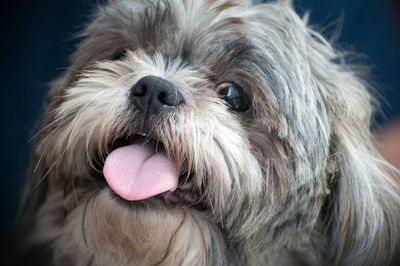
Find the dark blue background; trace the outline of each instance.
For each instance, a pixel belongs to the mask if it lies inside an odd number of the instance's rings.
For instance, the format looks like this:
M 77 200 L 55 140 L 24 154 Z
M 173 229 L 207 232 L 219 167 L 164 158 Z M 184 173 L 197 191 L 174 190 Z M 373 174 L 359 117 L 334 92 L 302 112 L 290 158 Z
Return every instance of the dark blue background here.
M 92 5 L 97 1 L 81 0 L 30 0 L 28 1 L 16 1 L 7 4 L 3 3 L 0 17 L 1 37 L 1 80 L 0 95 L 1 125 L 0 136 L 1 144 L 0 197 L 1 211 L 0 228 L 7 228 L 13 219 L 26 174 L 30 146 L 29 139 L 33 134 L 33 127 L 43 109 L 43 99 L 49 82 L 68 65 L 67 57 L 74 49 L 76 42 L 72 37 L 74 33 L 78 32 L 92 10 Z M 340 47 L 357 51 L 368 56 L 362 60 L 372 66 L 372 78 L 378 85 L 388 102 L 384 110 L 388 118 L 400 117 L 400 30 L 393 6 L 395 0 L 298 0 L 295 7 L 301 12 L 311 9 L 311 23 L 325 26 L 328 34 L 334 31 L 334 23 L 343 14 L 344 20 L 342 32 L 337 43 Z M 385 119 L 379 116 L 378 120 L 381 124 Z

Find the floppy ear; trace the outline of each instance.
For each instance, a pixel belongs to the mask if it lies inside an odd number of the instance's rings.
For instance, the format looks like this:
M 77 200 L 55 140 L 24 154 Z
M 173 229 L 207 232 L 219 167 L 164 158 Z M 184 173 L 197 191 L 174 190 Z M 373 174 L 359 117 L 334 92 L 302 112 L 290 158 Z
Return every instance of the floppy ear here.
M 288 38 L 281 45 L 288 43 L 293 40 L 298 46 L 291 49 L 300 52 L 297 57 L 293 56 L 287 60 L 286 64 L 292 66 L 300 57 L 301 66 L 286 69 L 291 75 L 299 77 L 308 83 L 297 82 L 289 85 L 293 92 L 291 105 L 302 103 L 296 110 L 311 110 L 300 115 L 312 120 L 314 114 L 319 115 L 316 120 L 320 123 L 316 126 L 308 125 L 309 136 L 317 128 L 319 133 L 329 139 L 329 143 L 315 139 L 309 141 L 316 143 L 317 151 L 329 147 L 329 153 L 327 166 L 323 175 L 328 174 L 329 178 L 330 195 L 326 196 L 326 207 L 322 211 L 326 223 L 329 259 L 336 265 L 380 265 L 393 254 L 400 232 L 400 190 L 399 181 L 395 179 L 392 167 L 381 158 L 376 151 L 370 129 L 374 99 L 368 91 L 368 86 L 352 66 L 346 63 L 344 55 L 334 49 L 325 38 L 307 26 L 307 18 L 300 20 L 295 17 L 293 7 L 288 5 L 279 10 L 281 14 L 288 16 L 285 33 Z M 315 109 L 309 109 L 306 101 L 294 101 L 295 94 L 302 90 L 306 96 L 317 96 L 322 98 L 317 100 Z M 277 46 L 269 45 L 266 50 Z M 323 161 L 322 157 L 313 160 Z M 284 0 L 276 2 L 281 4 Z M 295 127 L 292 119 L 291 125 Z
M 328 221 L 329 225 L 331 257 L 336 264 L 345 265 L 384 265 L 394 252 L 399 239 L 400 203 L 400 188 L 399 183 L 396 179 L 396 170 L 387 163 L 376 151 L 370 129 L 373 99 L 367 90 L 364 82 L 347 66 L 336 64 L 331 73 L 330 87 L 325 90 L 325 100 L 330 111 L 332 131 L 330 148 L 331 154 L 331 195 L 328 201 L 331 211 Z

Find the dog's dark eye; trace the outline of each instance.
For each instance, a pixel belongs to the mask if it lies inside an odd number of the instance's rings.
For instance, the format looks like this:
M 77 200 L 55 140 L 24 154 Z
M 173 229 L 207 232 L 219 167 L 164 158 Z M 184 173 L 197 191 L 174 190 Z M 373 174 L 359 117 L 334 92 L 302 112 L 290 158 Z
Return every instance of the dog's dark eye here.
M 226 83 L 222 83 L 217 87 L 217 91 L 220 96 L 225 100 L 227 104 L 230 108 L 231 109 L 238 112 L 243 112 L 247 110 L 249 108 L 250 104 L 248 98 L 248 97 L 244 92 L 243 88 L 236 84 L 231 82 L 224 82 Z
M 112 55 L 110 59 L 113 60 L 119 60 L 123 59 L 126 55 L 127 51 L 127 49 L 123 48 L 119 48 L 121 49 L 116 50 Z

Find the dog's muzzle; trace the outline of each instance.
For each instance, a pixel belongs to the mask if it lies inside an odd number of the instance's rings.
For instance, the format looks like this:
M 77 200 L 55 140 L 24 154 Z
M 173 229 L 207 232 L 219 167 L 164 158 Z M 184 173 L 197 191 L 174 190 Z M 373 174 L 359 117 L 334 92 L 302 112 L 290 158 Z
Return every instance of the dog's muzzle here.
M 151 133 L 143 126 L 143 131 L 132 134 L 115 147 L 107 157 L 103 167 L 103 174 L 106 181 L 113 191 L 120 197 L 128 201 L 140 201 L 152 198 L 159 198 L 163 199 L 165 203 L 182 205 L 187 206 L 194 206 L 198 209 L 204 208 L 199 195 L 193 188 L 192 182 L 188 182 L 188 176 L 192 173 L 188 173 L 183 169 L 177 169 L 176 163 L 173 159 L 168 157 L 161 141 L 153 138 Z M 152 116 L 159 116 L 164 113 L 174 111 L 181 105 L 184 104 L 184 98 L 177 88 L 170 82 L 162 78 L 153 76 L 146 76 L 142 78 L 131 88 L 129 97 L 133 107 L 138 110 L 145 124 L 152 123 Z

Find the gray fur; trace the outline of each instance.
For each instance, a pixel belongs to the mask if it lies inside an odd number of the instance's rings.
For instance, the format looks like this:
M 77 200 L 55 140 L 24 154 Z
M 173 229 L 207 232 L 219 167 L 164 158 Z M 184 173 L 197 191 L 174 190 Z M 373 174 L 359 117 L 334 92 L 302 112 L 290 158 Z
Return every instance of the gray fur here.
M 119 0 L 98 8 L 93 20 L 81 35 L 83 39 L 71 61 L 71 66 L 53 85 L 42 129 L 37 135 L 26 207 L 22 221 L 32 226 L 24 246 L 47 243 L 55 250 L 50 260 L 57 265 L 120 265 L 387 265 L 398 247 L 400 210 L 399 182 L 394 178 L 395 172 L 375 151 L 370 132 L 373 99 L 368 91 L 368 85 L 332 46 L 295 13 L 289 1 L 280 1 L 254 6 L 247 1 Z M 109 187 L 95 185 L 105 157 L 110 151 L 114 140 L 141 130 L 143 118 L 139 112 L 130 108 L 127 97 L 130 87 L 145 75 L 160 76 L 175 84 L 185 98 L 185 105 L 176 110 L 173 115 L 160 115 L 148 121 L 150 133 L 162 141 L 168 154 L 180 168 L 187 167 L 194 175 L 194 182 L 208 208 L 204 211 L 170 206 L 151 199 L 144 202 L 122 203 L 111 195 Z M 230 111 L 214 89 L 222 81 L 233 81 L 241 85 L 251 98 L 252 108 L 244 114 Z M 119 60 L 109 60 L 118 49 L 127 49 L 126 57 Z

